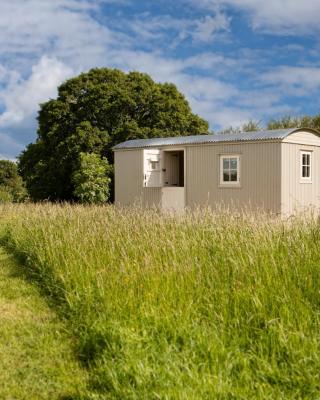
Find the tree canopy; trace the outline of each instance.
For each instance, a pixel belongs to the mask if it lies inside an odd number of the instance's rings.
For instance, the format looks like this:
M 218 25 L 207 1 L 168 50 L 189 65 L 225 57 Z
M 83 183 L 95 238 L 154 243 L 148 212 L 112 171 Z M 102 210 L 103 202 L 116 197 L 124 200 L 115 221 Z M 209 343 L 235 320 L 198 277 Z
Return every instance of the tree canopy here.
M 101 160 L 105 157 L 109 163 L 113 164 L 112 147 L 116 144 L 129 139 L 187 135 L 208 133 L 208 123 L 197 115 L 193 114 L 187 101 L 174 85 L 169 83 L 156 83 L 146 74 L 135 72 L 125 73 L 119 70 L 103 68 L 89 71 L 67 81 L 58 88 L 58 97 L 41 105 L 38 117 L 37 141 L 27 147 L 20 157 L 18 166 L 33 200 L 78 200 L 74 177 L 81 166 L 93 164 L 80 159 L 82 153 L 98 154 Z M 93 157 L 90 162 L 99 162 Z
M 16 202 L 23 201 L 27 197 L 27 193 L 21 177 L 20 177 L 18 173 L 18 169 L 16 163 L 8 160 L 0 160 L 0 202 Z

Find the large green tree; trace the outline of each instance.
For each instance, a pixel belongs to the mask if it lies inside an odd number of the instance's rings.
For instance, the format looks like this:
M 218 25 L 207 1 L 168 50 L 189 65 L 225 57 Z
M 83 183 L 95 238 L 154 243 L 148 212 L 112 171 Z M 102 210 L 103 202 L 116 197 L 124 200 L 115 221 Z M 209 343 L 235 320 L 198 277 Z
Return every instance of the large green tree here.
M 36 142 L 29 145 L 20 157 L 19 165 L 20 171 L 25 180 L 31 197 L 35 200 L 47 199 L 54 200 L 75 200 L 75 186 L 73 178 L 80 164 L 80 153 L 98 154 L 101 158 L 106 157 L 111 166 L 113 162 L 112 147 L 118 143 L 129 139 L 199 134 L 208 132 L 208 123 L 193 113 L 186 99 L 172 83 L 155 83 L 148 75 L 136 72 L 126 74 L 118 69 L 95 69 L 67 81 L 58 88 L 58 97 L 41 105 L 38 117 L 38 137 Z

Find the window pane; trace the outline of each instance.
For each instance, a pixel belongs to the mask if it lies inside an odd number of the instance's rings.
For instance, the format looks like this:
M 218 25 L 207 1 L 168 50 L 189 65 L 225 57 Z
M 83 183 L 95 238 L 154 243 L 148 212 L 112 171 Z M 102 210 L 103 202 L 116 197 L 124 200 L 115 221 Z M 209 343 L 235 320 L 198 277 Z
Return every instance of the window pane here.
M 151 165 L 151 169 L 154 170 L 156 170 L 158 166 L 158 162 L 156 161 L 150 161 Z
M 309 167 L 310 165 L 310 154 L 307 154 L 306 157 L 306 163 Z
M 310 172 L 310 166 L 307 166 L 306 169 L 306 177 L 310 178 L 311 177 Z
M 306 154 L 302 154 L 302 165 L 306 165 Z
M 226 182 L 230 181 L 230 173 L 228 172 L 224 172 L 223 175 L 223 181 Z
M 235 169 L 236 171 L 237 167 L 237 158 L 231 158 L 230 161 L 230 167 L 231 169 Z
M 308 167 L 304 166 L 302 168 L 302 176 L 303 178 L 307 177 L 307 168 Z
M 302 156 L 302 166 L 311 166 L 311 154 L 303 153 Z
M 232 170 L 231 173 L 231 181 L 236 182 L 237 180 L 237 170 Z
M 228 170 L 230 167 L 230 159 L 228 158 L 224 158 L 223 161 L 223 170 Z

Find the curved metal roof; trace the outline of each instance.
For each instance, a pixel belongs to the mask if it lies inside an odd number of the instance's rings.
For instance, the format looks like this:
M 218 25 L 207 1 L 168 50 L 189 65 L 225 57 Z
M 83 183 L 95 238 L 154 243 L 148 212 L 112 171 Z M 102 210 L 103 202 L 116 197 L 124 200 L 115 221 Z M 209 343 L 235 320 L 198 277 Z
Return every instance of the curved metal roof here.
M 124 149 L 153 147 L 164 146 L 186 145 L 225 142 L 254 141 L 265 141 L 272 140 L 281 141 L 291 134 L 303 130 L 310 131 L 320 136 L 320 133 L 315 130 L 307 128 L 306 129 L 300 128 L 295 128 L 293 129 L 267 130 L 263 131 L 247 132 L 228 134 L 219 134 L 201 135 L 187 136 L 169 137 L 161 138 L 141 139 L 129 140 L 121 143 L 113 147 L 114 150 Z

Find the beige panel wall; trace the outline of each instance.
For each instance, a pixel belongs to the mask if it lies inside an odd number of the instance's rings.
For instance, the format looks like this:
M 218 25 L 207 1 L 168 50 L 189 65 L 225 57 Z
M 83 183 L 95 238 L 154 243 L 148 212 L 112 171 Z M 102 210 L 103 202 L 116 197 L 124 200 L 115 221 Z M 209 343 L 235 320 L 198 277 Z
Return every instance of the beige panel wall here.
M 143 188 L 142 191 L 142 202 L 145 207 L 159 207 L 161 206 L 161 202 L 162 188 Z
M 282 141 L 285 143 L 292 143 L 310 145 L 316 146 L 320 146 L 320 137 L 318 136 L 314 133 L 306 131 L 300 131 L 290 135 Z
M 282 198 L 281 202 L 283 215 L 288 215 L 314 207 L 319 209 L 320 205 L 320 147 L 301 144 L 281 143 L 282 153 Z M 312 183 L 302 183 L 300 178 L 301 176 L 301 157 L 300 152 L 304 150 L 312 152 L 312 168 L 311 172 L 312 176 Z
M 114 155 L 115 159 L 115 202 L 122 205 L 135 205 L 133 204 L 143 205 L 147 207 L 159 206 L 161 199 L 161 188 L 147 188 L 143 187 L 143 150 L 139 149 L 135 149 L 131 150 L 123 150 L 115 151 Z
M 130 205 L 136 202 L 141 202 L 141 198 L 143 179 L 142 150 L 138 149 L 133 150 L 115 151 L 114 155 L 115 171 L 115 202 L 124 205 Z
M 186 205 L 191 207 L 208 205 L 214 207 L 220 204 L 227 206 L 234 206 L 238 209 L 247 208 L 255 209 L 262 208 L 268 212 L 277 213 L 281 212 L 281 143 L 255 143 L 224 144 L 214 145 L 192 146 L 186 148 L 186 177 L 187 181 L 186 194 Z M 231 154 L 240 155 L 241 172 L 240 183 L 240 187 L 220 187 L 220 154 Z
M 185 206 L 185 192 L 184 187 L 163 187 L 162 190 L 162 197 L 161 204 L 163 209 L 166 209 L 171 210 L 169 209 L 179 210 L 183 209 Z

